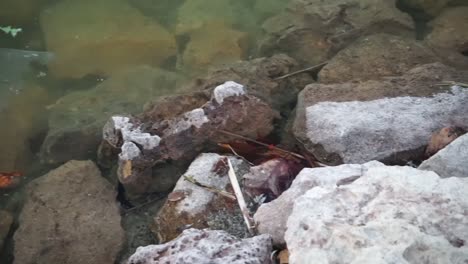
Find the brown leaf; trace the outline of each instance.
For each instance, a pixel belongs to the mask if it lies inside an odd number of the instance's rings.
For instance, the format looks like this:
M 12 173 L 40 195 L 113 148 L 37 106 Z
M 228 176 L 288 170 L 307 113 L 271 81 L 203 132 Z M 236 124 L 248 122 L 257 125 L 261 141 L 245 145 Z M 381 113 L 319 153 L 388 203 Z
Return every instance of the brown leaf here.
M 425 153 L 426 157 L 429 157 L 435 154 L 453 141 L 464 133 L 463 129 L 456 127 L 444 127 L 438 131 L 433 133 L 430 140 Z

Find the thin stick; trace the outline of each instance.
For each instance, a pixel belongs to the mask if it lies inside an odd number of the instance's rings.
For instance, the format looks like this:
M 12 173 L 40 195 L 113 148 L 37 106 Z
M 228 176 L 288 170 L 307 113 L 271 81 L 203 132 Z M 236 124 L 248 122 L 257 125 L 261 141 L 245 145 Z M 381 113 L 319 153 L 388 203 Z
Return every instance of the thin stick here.
M 219 194 L 232 200 L 236 200 L 236 197 L 232 194 L 228 192 L 221 190 L 215 188 L 210 186 L 205 185 L 197 181 L 191 176 L 185 176 L 184 174 L 184 179 L 192 183 L 193 184 L 205 189 L 208 191 Z
M 303 160 L 305 160 L 307 159 L 303 156 L 299 154 L 289 151 L 282 149 L 272 145 L 269 145 L 265 143 L 255 140 L 251 139 L 247 137 L 230 132 L 223 130 L 219 130 L 219 132 L 225 134 L 239 138 L 243 139 L 244 140 L 252 142 L 265 147 L 269 148 L 285 153 L 289 154 L 295 157 L 299 158 Z
M 327 64 L 329 62 L 327 61 L 321 63 L 304 69 L 300 70 L 287 74 L 284 75 L 276 78 L 273 80 L 279 80 L 287 78 L 304 72 L 310 71 L 323 66 Z
M 229 159 L 227 159 L 229 168 L 228 175 L 232 186 L 240 208 L 243 215 L 244 220 L 247 226 L 248 230 L 251 235 L 255 235 L 255 225 L 251 222 L 253 222 L 248 208 L 247 209 L 246 203 L 239 185 L 238 181 L 231 163 Z
M 160 197 L 158 197 L 150 200 L 144 203 L 137 206 L 135 206 L 126 210 L 124 210 L 124 213 L 128 213 L 135 210 L 139 209 L 148 205 L 159 200 L 165 199 L 164 198 L 164 196 Z
M 240 158 L 250 165 L 250 166 L 254 166 L 254 164 L 249 161 L 245 158 L 237 153 L 229 144 L 226 144 L 218 143 L 218 146 L 225 147 L 229 148 L 234 155 Z

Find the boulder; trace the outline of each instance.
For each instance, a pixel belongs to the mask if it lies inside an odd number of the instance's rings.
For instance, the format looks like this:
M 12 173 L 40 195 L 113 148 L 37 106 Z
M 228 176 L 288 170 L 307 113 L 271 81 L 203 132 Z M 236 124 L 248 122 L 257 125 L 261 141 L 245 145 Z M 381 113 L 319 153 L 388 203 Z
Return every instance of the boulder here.
M 468 11 L 468 7 L 452 7 L 446 9 L 430 23 L 432 30 L 428 36 L 427 34 L 426 40 L 430 45 L 454 50 L 463 54 L 468 55 L 468 33 L 466 29 L 468 26 L 468 16 L 466 15 Z
M 298 60 L 301 64 L 315 65 L 334 55 L 337 51 L 346 46 L 360 36 L 380 32 L 402 35 L 413 35 L 413 22 L 410 16 L 397 9 L 395 0 L 334 0 L 330 1 L 314 0 L 292 0 L 285 11 L 265 21 L 263 26 L 266 36 L 259 46 L 261 55 L 269 55 L 279 52 L 283 52 Z
M 463 263 L 468 261 L 468 219 L 465 215 L 468 209 L 468 178 L 456 178 L 442 179 L 435 173 L 416 169 L 411 167 L 385 166 L 376 166 L 364 171 L 362 175 L 352 183 L 338 186 L 331 185 L 313 188 L 295 200 L 292 212 L 288 220 L 285 238 L 290 254 L 289 262 L 297 264 L 308 263 L 364 263 Z
M 116 260 L 125 240 L 124 232 L 120 224 L 121 218 L 114 188 L 101 175 L 97 167 L 90 161 L 71 161 L 30 182 L 27 186 L 25 203 L 19 218 L 19 226 L 14 236 L 15 247 L 14 251 L 15 263 L 88 263 L 93 264 L 112 263 Z
M 460 87 L 449 90 L 450 84 L 443 81 L 451 80 L 463 82 L 467 81 L 467 73 L 437 63 L 416 67 L 402 76 L 362 82 L 351 82 L 336 84 L 312 84 L 306 87 L 299 95 L 296 115 L 293 128 L 294 135 L 305 147 L 321 161 L 329 164 L 352 163 L 360 163 L 376 159 L 393 163 L 402 163 L 416 159 L 422 159 L 424 155 L 424 148 L 430 138 L 432 132 L 446 126 L 455 126 L 466 127 L 468 123 L 467 117 L 468 109 L 467 99 L 468 91 Z
M 139 247 L 135 253 L 129 259 L 127 264 L 177 263 L 199 263 L 222 264 L 228 263 L 237 264 L 244 264 L 251 263 L 266 264 L 270 263 L 270 254 L 272 250 L 271 240 L 268 235 L 262 235 L 244 239 L 237 238 L 222 231 L 210 230 L 187 229 L 181 235 L 174 240 L 161 245 L 151 245 L 144 247 Z
M 418 168 L 422 170 L 427 170 L 436 172 L 439 176 L 444 178 L 449 177 L 468 177 L 468 134 L 459 137 L 447 146 L 438 152 L 433 156 L 423 162 Z
M 267 104 L 258 98 L 247 93 L 243 85 L 229 81 L 214 88 L 211 92 L 211 98 L 196 108 L 182 107 L 178 110 L 186 111 L 169 118 L 160 120 L 161 115 L 155 110 L 156 116 L 131 117 L 123 116 L 113 116 L 103 128 L 103 140 L 109 145 L 120 150 L 118 175 L 120 181 L 129 193 L 144 193 L 148 191 L 152 167 L 158 163 L 168 161 L 190 161 L 211 143 L 227 142 L 233 138 L 222 132 L 227 131 L 252 138 L 263 137 L 269 134 L 273 128 L 273 120 L 277 117 L 277 113 Z
M 173 239 L 179 235 L 184 229 L 191 228 L 204 229 L 202 228 L 220 229 L 238 237 L 245 237 L 248 232 L 242 215 L 238 206 L 237 201 L 205 189 L 184 178 L 188 177 L 192 180 L 203 185 L 212 187 L 220 191 L 229 192 L 233 194 L 227 173 L 228 171 L 227 159 L 230 160 L 236 173 L 239 178 L 248 171 L 249 166 L 241 158 L 223 156 L 212 153 L 205 153 L 199 155 L 192 163 L 188 169 L 177 183 L 174 189 L 163 206 L 154 219 L 153 232 L 160 242 L 166 242 Z
M 370 162 L 362 165 L 354 164 L 346 164 L 334 167 L 312 168 L 306 168 L 301 171 L 294 180 L 290 188 L 283 193 L 276 199 L 268 203 L 262 204 L 254 215 L 254 219 L 257 224 L 257 229 L 260 234 L 268 234 L 272 237 L 274 245 L 284 247 L 285 243 L 284 237 L 286 230 L 286 226 L 288 219 L 292 212 L 295 200 L 311 189 L 329 186 L 335 186 L 354 180 L 364 172 L 373 167 L 383 166 L 383 164 L 376 162 Z
M 3 246 L 6 239 L 9 233 L 11 225 L 13 224 L 13 216 L 10 212 L 2 210 L 0 210 L 0 253 L 2 253 Z
M 327 65 L 323 67 L 318 76 L 321 83 L 340 83 L 355 80 L 362 81 L 374 79 L 378 79 L 384 76 L 398 76 L 419 65 L 441 61 L 441 59 L 433 53 L 431 49 L 427 47 L 422 43 L 412 39 L 388 34 L 377 34 L 363 37 L 342 50 L 335 56 L 331 59 Z
M 62 163 L 72 159 L 85 159 L 94 157 L 102 137 L 102 127 L 110 116 L 117 113 L 133 114 L 142 111 L 143 105 L 153 97 L 173 92 L 177 78 L 174 73 L 169 72 L 147 66 L 141 66 L 120 72 L 89 90 L 72 92 L 59 99 L 55 104 L 49 107 L 50 114 L 49 119 L 49 130 L 41 149 L 40 156 L 42 163 L 55 164 Z
M 41 13 L 40 22 L 44 35 L 47 50 L 55 53 L 56 59 L 48 65 L 51 72 L 58 77 L 80 78 L 88 74 L 92 74 L 108 76 L 132 66 L 144 64 L 155 66 L 160 66 L 169 58 L 176 55 L 176 45 L 175 38 L 167 30 L 150 18 L 144 16 L 136 9 L 123 0 L 88 0 L 80 1 L 66 0 L 57 3 Z
M 209 68 L 241 60 L 246 57 L 248 46 L 248 41 L 247 34 L 233 29 L 221 23 L 214 24 L 209 24 L 193 31 L 190 35 L 190 40 L 186 46 L 180 61 L 178 61 L 179 66 L 193 74 L 197 72 L 204 71 Z

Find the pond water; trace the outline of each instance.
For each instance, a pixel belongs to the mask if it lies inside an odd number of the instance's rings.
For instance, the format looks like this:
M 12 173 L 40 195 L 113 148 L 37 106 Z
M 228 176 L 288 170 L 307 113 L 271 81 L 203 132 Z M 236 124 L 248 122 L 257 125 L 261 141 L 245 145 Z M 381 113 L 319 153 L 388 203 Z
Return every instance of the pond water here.
M 72 159 L 95 159 L 103 124 L 113 114 L 135 114 L 141 112 L 145 103 L 158 96 L 178 93 L 184 84 L 212 69 L 231 63 L 284 52 L 297 60 L 297 70 L 318 64 L 327 60 L 354 40 L 364 35 L 382 32 L 423 40 L 432 31 L 430 21 L 436 18 L 446 6 L 467 4 L 462 1 L 425 1 L 421 0 L 355 1 L 351 0 L 331 1 L 281 0 L 20 0 L 1 0 L 0 5 L 0 100 L 0 174 L 18 172 L 22 175 L 18 185 L 0 186 L 0 210 L 6 210 L 16 217 L 22 205 L 22 188 L 27 182 Z M 0 263 L 12 263 L 12 234 L 18 223 L 14 223 L 0 257 Z M 461 47 L 457 52 L 467 55 L 468 47 Z

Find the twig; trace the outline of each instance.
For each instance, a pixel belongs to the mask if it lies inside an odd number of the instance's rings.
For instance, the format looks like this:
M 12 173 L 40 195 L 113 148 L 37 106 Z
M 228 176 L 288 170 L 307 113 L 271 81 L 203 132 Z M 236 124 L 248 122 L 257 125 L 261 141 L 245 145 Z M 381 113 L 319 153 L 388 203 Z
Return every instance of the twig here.
M 218 143 L 218 146 L 225 147 L 229 148 L 234 155 L 240 158 L 250 165 L 250 166 L 254 166 L 254 164 L 249 161 L 245 158 L 237 153 L 229 144 Z
M 436 85 L 443 86 L 459 86 L 461 87 L 468 88 L 468 84 L 459 82 L 451 81 L 443 81 L 440 83 Z
M 236 200 L 236 197 L 230 193 L 222 190 L 217 189 L 213 187 L 205 185 L 197 181 L 191 176 L 185 176 L 184 174 L 184 179 L 192 183 L 193 184 L 205 189 L 208 191 L 219 194 L 232 200 Z
M 299 154 L 289 151 L 288 151 L 272 145 L 269 145 L 265 143 L 240 135 L 230 132 L 223 130 L 219 130 L 219 132 L 225 134 L 239 138 L 244 140 L 249 141 L 268 148 L 276 150 L 281 152 L 286 153 L 293 156 L 303 160 L 305 160 L 307 159 L 303 156 Z
M 247 226 L 248 230 L 251 235 L 255 235 L 255 225 L 251 222 L 253 222 L 251 217 L 241 190 L 238 181 L 231 163 L 229 159 L 227 159 L 229 167 L 228 175 L 235 194 L 245 222 Z
M 321 63 L 304 69 L 300 70 L 287 74 L 281 76 L 274 79 L 275 80 L 279 80 L 287 78 L 301 73 L 313 70 L 323 66 L 327 64 L 329 62 L 327 61 Z
M 124 211 L 126 213 L 128 213 L 135 210 L 139 209 L 159 200 L 160 200 L 164 199 L 164 196 L 160 196 L 162 197 L 158 197 L 150 200 L 144 203 L 137 206 L 135 206 Z

